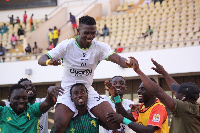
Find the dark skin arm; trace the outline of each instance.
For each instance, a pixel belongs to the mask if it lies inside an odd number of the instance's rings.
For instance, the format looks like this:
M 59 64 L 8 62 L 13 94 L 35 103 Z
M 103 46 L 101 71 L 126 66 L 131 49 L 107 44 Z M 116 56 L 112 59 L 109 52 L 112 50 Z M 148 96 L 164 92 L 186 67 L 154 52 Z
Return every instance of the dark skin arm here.
M 44 55 L 39 58 L 38 63 L 39 65 L 43 66 L 47 66 L 46 63 L 47 60 L 50 59 L 45 53 Z M 62 60 L 53 58 L 49 61 L 48 65 L 51 65 L 56 66 L 61 65 L 61 61 Z
M 105 124 L 102 122 L 101 121 L 100 125 L 107 130 L 110 130 L 109 126 Z
M 131 120 L 131 121 L 135 121 L 135 120 L 131 112 L 127 112 L 124 108 L 121 102 L 119 103 L 115 103 L 116 112 Z M 113 85 L 113 84 L 108 81 L 105 81 L 104 84 L 107 88 L 106 90 L 108 90 L 110 94 L 114 97 L 118 96 L 118 94 L 117 90 Z
M 154 82 L 140 70 L 138 62 L 134 57 L 128 57 L 132 59 L 130 60 L 133 60 L 133 64 L 131 64 L 134 71 L 137 73 L 144 84 L 144 85 L 149 92 L 150 92 L 160 99 L 161 102 L 171 111 L 173 111 L 175 109 L 175 105 L 174 101 L 171 97 L 167 95 L 159 85 Z
M 165 79 L 165 80 L 167 83 L 170 89 L 171 87 L 171 86 L 174 82 L 174 84 L 178 84 L 167 72 L 162 65 L 158 64 L 152 57 L 151 60 L 155 66 L 156 67 L 152 67 L 152 69 L 156 71 L 157 73 L 162 74 Z M 172 90 L 174 94 L 176 93 Z
M 57 100 L 58 95 L 64 94 L 63 93 L 64 89 L 63 89 L 60 87 L 54 86 L 50 86 L 47 91 L 47 95 L 45 100 L 41 103 L 39 107 L 40 111 L 44 113 L 48 111 L 50 108 L 54 106 Z
M 118 54 L 115 53 L 111 55 L 108 60 L 119 65 L 123 68 L 127 68 L 127 67 L 126 63 L 127 59 L 118 55 Z M 38 64 L 42 66 L 46 66 L 46 61 L 50 58 L 45 54 L 39 58 L 38 63 Z M 58 59 L 52 58 L 49 62 L 48 66 L 49 65 L 57 66 L 62 64 L 61 63 L 60 59 Z
M 123 68 L 127 68 L 127 64 L 125 62 L 128 60 L 126 58 L 122 57 L 119 55 L 115 53 L 111 55 L 108 59 L 110 61 L 119 65 Z
M 158 128 L 159 127 L 149 125 L 147 126 L 139 125 L 139 124 L 135 122 L 130 122 L 132 123 L 128 124 L 128 127 L 135 131 L 135 132 L 140 133 L 154 133 Z M 124 117 L 120 114 L 116 113 L 110 113 L 106 116 L 108 117 L 108 121 L 116 122 L 120 123 L 124 123 L 123 122 Z

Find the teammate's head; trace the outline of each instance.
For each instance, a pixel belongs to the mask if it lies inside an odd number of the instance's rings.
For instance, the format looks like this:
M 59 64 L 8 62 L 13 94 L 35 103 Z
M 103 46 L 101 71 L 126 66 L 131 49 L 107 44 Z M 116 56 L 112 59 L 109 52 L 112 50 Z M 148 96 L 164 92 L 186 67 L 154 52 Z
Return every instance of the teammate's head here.
M 96 22 L 94 18 L 89 16 L 84 16 L 80 18 L 79 21 L 79 25 L 77 30 L 77 34 L 79 35 L 80 42 L 82 46 L 83 45 L 85 48 L 89 48 L 93 39 L 95 38 L 96 32 Z
M 77 107 L 82 107 L 87 106 L 88 94 L 87 88 L 82 84 L 80 83 L 76 83 L 78 84 L 74 84 L 71 88 L 70 91 L 72 103 L 73 101 L 75 105 Z
M 105 23 L 104 28 L 105 30 L 107 27 Z
M 176 93 L 175 92 L 176 99 L 183 100 L 183 101 L 187 101 L 189 99 L 193 101 L 197 101 L 197 100 L 199 97 L 200 90 L 198 86 L 196 84 L 189 82 L 185 82 L 180 85 L 174 84 L 171 85 L 171 89 L 175 91 Z
M 117 91 L 120 96 L 123 96 L 126 90 L 127 90 L 126 81 L 122 76 L 114 76 L 111 81 L 111 82 L 113 85 L 117 90 Z
M 139 99 L 139 103 L 145 103 L 149 102 L 149 100 L 157 98 L 149 92 L 144 85 L 144 83 L 142 82 L 139 87 L 138 91 L 137 91 Z M 154 80 L 156 79 L 151 78 L 150 79 L 156 83 L 158 83 Z
M 35 99 L 36 97 L 36 91 L 35 87 L 31 81 L 32 80 L 30 80 L 26 78 L 23 78 L 19 80 L 18 84 L 20 84 L 24 86 L 25 86 L 26 90 L 28 94 L 28 97 L 31 101 L 31 99 Z
M 10 104 L 11 107 L 18 116 L 20 114 L 23 113 L 27 106 L 28 100 L 28 96 L 26 90 L 26 89 L 23 85 L 19 84 L 14 84 L 16 85 L 12 85 L 9 89 L 9 93 L 8 100 L 10 103 Z

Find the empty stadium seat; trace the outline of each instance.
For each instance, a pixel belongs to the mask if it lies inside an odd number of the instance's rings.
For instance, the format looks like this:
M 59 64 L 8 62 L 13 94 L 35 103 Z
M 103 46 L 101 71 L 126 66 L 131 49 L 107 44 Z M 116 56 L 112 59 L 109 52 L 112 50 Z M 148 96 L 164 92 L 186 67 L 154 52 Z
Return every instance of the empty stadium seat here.
M 191 47 L 192 45 L 191 41 L 190 41 L 186 43 L 186 47 Z
M 126 53 L 130 51 L 128 50 L 131 48 L 125 47 L 122 51 L 122 53 Z

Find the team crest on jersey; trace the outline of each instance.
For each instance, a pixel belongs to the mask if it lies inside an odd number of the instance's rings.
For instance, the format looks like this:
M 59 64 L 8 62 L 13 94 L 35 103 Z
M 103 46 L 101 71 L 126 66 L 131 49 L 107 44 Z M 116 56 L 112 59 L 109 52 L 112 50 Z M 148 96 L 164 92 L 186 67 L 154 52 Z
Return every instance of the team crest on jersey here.
M 153 119 L 152 121 L 155 122 L 160 122 L 160 114 L 154 114 Z
M 90 121 L 92 125 L 96 127 L 96 124 L 94 120 Z
M 69 131 L 71 131 L 71 133 L 75 133 L 75 129 L 73 128 Z
M 7 120 L 8 121 L 12 120 L 12 118 L 10 117 L 8 117 Z

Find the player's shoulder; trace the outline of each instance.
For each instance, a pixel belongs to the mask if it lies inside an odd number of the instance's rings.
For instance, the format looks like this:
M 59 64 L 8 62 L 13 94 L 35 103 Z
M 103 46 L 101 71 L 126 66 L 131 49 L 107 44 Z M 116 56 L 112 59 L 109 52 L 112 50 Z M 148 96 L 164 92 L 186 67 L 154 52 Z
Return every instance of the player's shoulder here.
M 76 42 L 74 40 L 74 38 L 70 38 L 72 39 L 66 39 L 62 41 L 64 44 L 68 44 Z
M 74 38 L 70 38 L 72 39 L 66 39 L 59 43 L 58 45 L 65 46 L 63 47 L 73 45 L 75 43 Z
M 158 110 L 161 111 L 159 110 L 166 111 L 166 109 L 164 105 L 160 102 L 158 102 L 153 108 L 154 112 L 156 110 Z
M 100 47 L 104 46 L 108 46 L 108 44 L 104 42 L 97 41 L 96 39 L 93 39 L 93 43 L 98 46 Z

